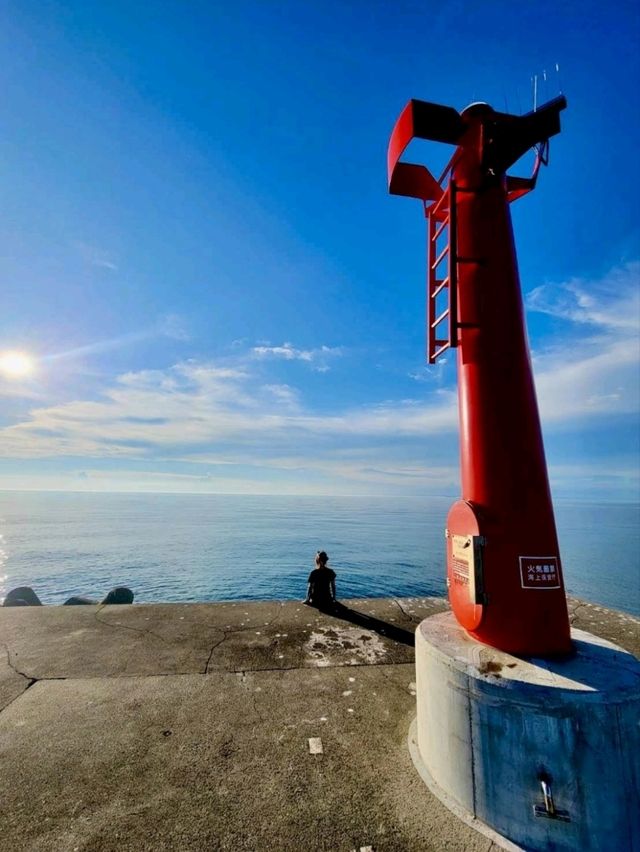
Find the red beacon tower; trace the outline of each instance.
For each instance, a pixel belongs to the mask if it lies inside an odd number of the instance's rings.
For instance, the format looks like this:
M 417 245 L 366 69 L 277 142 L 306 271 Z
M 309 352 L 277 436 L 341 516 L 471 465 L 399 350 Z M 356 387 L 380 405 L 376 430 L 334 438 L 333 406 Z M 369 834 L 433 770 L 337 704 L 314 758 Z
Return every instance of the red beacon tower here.
M 547 162 L 548 139 L 560 131 L 559 113 L 567 104 L 562 95 L 522 117 L 498 112 L 485 103 L 474 103 L 460 113 L 449 107 L 411 99 L 401 114 L 393 130 L 388 149 L 389 192 L 423 200 L 428 226 L 428 363 L 433 363 L 450 348 L 457 348 L 462 498 L 453 505 L 447 517 L 447 581 L 450 603 L 458 621 L 475 639 L 512 654 L 539 656 L 563 655 L 571 651 L 570 629 L 556 531 L 529 352 L 509 207 L 510 203 L 534 188 L 540 165 Z M 399 161 L 413 137 L 456 145 L 454 154 L 438 181 L 424 166 Z M 507 176 L 506 171 L 532 147 L 538 153 L 531 178 Z

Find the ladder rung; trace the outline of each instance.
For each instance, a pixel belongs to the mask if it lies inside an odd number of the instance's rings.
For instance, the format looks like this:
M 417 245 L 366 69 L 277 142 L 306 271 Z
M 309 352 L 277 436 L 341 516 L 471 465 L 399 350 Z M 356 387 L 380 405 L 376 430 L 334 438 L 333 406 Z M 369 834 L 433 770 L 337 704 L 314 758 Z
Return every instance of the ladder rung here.
M 449 308 L 447 307 L 431 324 L 431 328 L 434 329 L 449 315 Z
M 438 212 L 444 201 L 448 201 L 449 192 L 445 190 L 440 197 L 435 203 L 431 209 L 434 215 Z
M 435 351 L 433 355 L 433 359 L 435 360 L 445 351 L 451 347 L 449 341 L 439 342 L 441 341 L 436 341 L 436 345 L 439 343 L 443 343 Z
M 441 291 L 449 286 L 449 276 L 447 276 L 440 281 L 433 282 L 436 284 L 435 288 L 431 294 L 431 298 L 435 299 Z
M 435 270 L 444 258 L 449 251 L 449 244 L 447 243 L 434 263 L 432 265 L 430 269 Z
M 442 232 L 445 227 L 449 224 L 449 215 L 447 215 L 439 225 L 436 230 L 433 236 L 434 243 L 438 238 Z

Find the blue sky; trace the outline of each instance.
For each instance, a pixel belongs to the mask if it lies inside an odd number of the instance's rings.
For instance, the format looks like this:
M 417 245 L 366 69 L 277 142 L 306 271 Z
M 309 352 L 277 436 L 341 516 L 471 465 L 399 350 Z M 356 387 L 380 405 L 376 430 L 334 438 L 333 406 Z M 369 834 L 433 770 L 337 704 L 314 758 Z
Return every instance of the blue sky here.
M 461 108 L 478 99 L 515 113 L 532 108 L 531 76 L 540 74 L 539 101 L 565 91 L 569 104 L 536 191 L 512 207 L 552 487 L 557 497 L 616 500 L 640 500 L 638 417 L 640 405 L 638 158 L 639 17 L 635 3 L 617 2 L 615 16 L 603 3 L 249 2 L 79 3 L 20 0 L 3 4 L 0 14 L 0 72 L 2 83 L 0 274 L 0 351 L 22 351 L 37 359 L 32 376 L 0 378 L 0 488 L 335 494 L 459 494 L 455 363 L 426 367 L 424 320 L 425 236 L 420 203 L 386 195 L 386 145 L 395 119 L 411 96 Z M 417 143 L 411 153 L 437 168 L 450 154 L 445 147 Z

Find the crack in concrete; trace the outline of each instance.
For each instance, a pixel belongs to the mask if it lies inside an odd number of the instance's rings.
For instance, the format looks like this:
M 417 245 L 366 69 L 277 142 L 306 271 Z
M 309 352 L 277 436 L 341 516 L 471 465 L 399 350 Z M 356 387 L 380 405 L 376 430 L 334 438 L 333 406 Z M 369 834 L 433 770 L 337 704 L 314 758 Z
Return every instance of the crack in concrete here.
M 32 677 L 18 669 L 11 661 L 11 656 L 9 647 L 3 644 L 6 653 L 7 663 L 8 667 L 16 674 L 25 679 L 27 683 L 23 690 L 16 696 L 0 708 L 0 714 L 8 707 L 25 694 L 34 684 L 38 682 L 38 679 Z
M 373 663 L 366 662 L 358 663 L 331 663 L 325 666 L 309 665 L 246 669 L 227 669 L 222 671 L 235 674 L 248 671 L 253 673 L 270 672 L 284 672 L 305 670 L 312 671 L 322 671 L 337 668 L 354 669 L 362 667 L 365 668 L 378 668 L 402 666 L 414 666 L 414 661 L 402 662 L 390 662 L 386 661 Z
M 150 629 L 139 628 L 124 624 L 111 622 L 98 617 L 102 609 L 98 608 L 94 615 L 95 620 L 99 623 L 110 627 L 123 629 L 139 633 L 143 635 L 148 635 L 158 639 L 166 644 L 171 644 L 171 642 L 164 637 Z
M 267 720 L 266 716 L 258 709 L 257 698 L 255 691 L 250 691 L 249 694 L 251 698 L 254 713 L 260 724 L 265 724 Z M 242 671 L 235 673 L 240 675 L 239 680 L 240 685 L 248 690 L 250 689 L 247 681 L 247 670 L 240 670 Z
M 420 620 L 416 618 L 406 611 L 405 610 L 400 602 L 400 600 L 396 598 L 390 599 L 397 605 L 403 615 L 412 623 L 419 624 Z
M 21 671 L 12 663 L 11 658 L 10 650 L 8 646 L 3 643 L 3 646 L 6 652 L 7 661 L 7 665 L 17 674 L 28 680 L 36 680 L 29 675 Z
M 212 646 L 204 669 L 203 674 L 208 674 L 211 661 L 215 650 L 230 636 L 250 630 L 255 630 L 256 625 L 247 625 L 236 629 L 222 630 L 219 628 L 214 628 L 223 633 L 222 638 Z M 263 626 L 267 631 L 278 619 L 284 606 L 284 602 L 277 605 L 277 610 L 273 618 Z M 234 670 L 225 670 L 228 671 L 236 671 Z
M 109 680 L 141 678 L 202 676 L 209 673 L 208 666 L 215 650 L 230 635 L 243 632 L 248 629 L 252 629 L 255 625 L 248 628 L 226 631 L 224 636 L 212 647 L 204 671 L 170 672 L 147 674 L 130 674 L 120 673 L 113 675 L 75 676 L 34 677 L 20 670 L 12 661 L 9 647 L 4 645 L 8 667 L 18 675 L 25 679 L 27 683 L 21 692 L 0 708 L 0 714 L 21 697 L 33 686 L 38 683 L 72 680 Z M 343 668 L 348 669 L 371 667 L 382 669 L 399 666 L 413 666 L 413 661 L 392 663 L 386 662 L 332 663 L 327 666 L 320 667 L 303 665 L 299 666 L 281 666 L 266 668 L 220 669 L 216 673 L 231 675 L 240 675 L 240 682 L 245 687 L 247 682 L 247 673 L 280 673 L 303 670 Z M 256 715 L 263 724 L 266 720 L 258 708 L 256 694 L 250 693 Z M 405 694 L 405 689 L 381 671 L 382 677 Z M 273 624 L 279 616 L 279 611 L 270 622 L 269 626 Z
M 193 676 L 211 674 L 210 665 L 217 648 L 232 635 L 254 630 L 256 624 L 225 630 L 208 625 L 215 631 L 223 633 L 222 637 L 211 646 L 206 663 L 203 670 L 167 672 L 141 673 L 124 673 L 104 674 L 92 676 L 58 676 L 37 678 L 19 670 L 11 660 L 10 650 L 7 645 L 3 644 L 6 654 L 8 666 L 16 673 L 29 682 L 22 694 L 34 684 L 41 681 L 45 682 L 63 680 L 95 680 L 124 678 L 171 677 Z M 365 667 L 373 665 L 377 667 L 388 665 L 413 665 L 413 662 L 405 662 L 391 663 L 387 661 L 375 663 L 369 662 L 348 663 L 332 662 L 327 666 L 288 665 L 265 668 L 244 669 L 227 668 L 216 670 L 221 673 L 232 674 L 249 671 L 256 672 L 281 672 L 320 668 L 354 668 Z M 97 618 L 97 612 L 95 618 L 100 622 L 111 627 L 119 627 L 159 638 L 165 642 L 169 641 L 151 631 L 113 623 Z M 263 626 L 264 631 L 273 626 L 281 616 L 284 604 L 280 602 L 274 615 L 270 621 Z M 268 646 L 273 648 L 274 640 L 277 644 L 277 637 L 273 637 Z
M 578 617 L 579 619 L 578 611 L 584 608 L 588 610 L 589 609 L 589 605 L 585 603 L 575 603 L 572 609 L 568 606 L 569 614 L 569 621 L 572 626 Z
M 215 650 L 227 639 L 231 632 L 227 632 L 223 631 L 223 637 L 211 647 L 209 655 L 204 668 L 203 674 L 209 674 L 209 666 Z
M 14 703 L 14 702 L 23 697 L 23 696 L 34 684 L 39 681 L 36 679 L 32 679 L 22 691 L 8 702 L 0 708 L 0 714 Z
M 228 637 L 236 633 L 240 633 L 254 629 L 255 625 L 250 625 L 234 629 L 226 630 L 201 622 L 197 622 L 203 626 L 207 626 L 215 632 L 223 634 L 221 639 L 215 642 L 210 649 L 202 674 L 209 674 L 209 667 L 215 651 Z M 94 615 L 96 621 L 107 626 L 123 629 L 154 637 L 167 644 L 172 644 L 172 640 L 166 638 L 150 629 L 144 629 L 118 623 L 114 623 L 98 617 L 100 610 L 99 608 Z M 280 614 L 283 604 L 278 604 L 278 611 L 265 627 L 267 628 L 273 625 L 278 618 Z

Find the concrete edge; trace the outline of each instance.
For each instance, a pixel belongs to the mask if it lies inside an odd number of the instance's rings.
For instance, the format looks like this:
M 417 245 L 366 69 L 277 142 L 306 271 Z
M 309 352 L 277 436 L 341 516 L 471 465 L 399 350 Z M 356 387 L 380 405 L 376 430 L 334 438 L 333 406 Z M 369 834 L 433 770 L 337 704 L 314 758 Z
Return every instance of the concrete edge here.
M 408 746 L 410 755 L 415 768 L 431 793 L 450 811 L 469 827 L 484 835 L 499 847 L 507 852 L 527 852 L 526 848 L 517 845 L 500 834 L 466 810 L 462 807 L 440 787 L 432 777 L 423 761 L 419 751 L 417 739 L 417 716 L 411 723 L 408 735 Z

